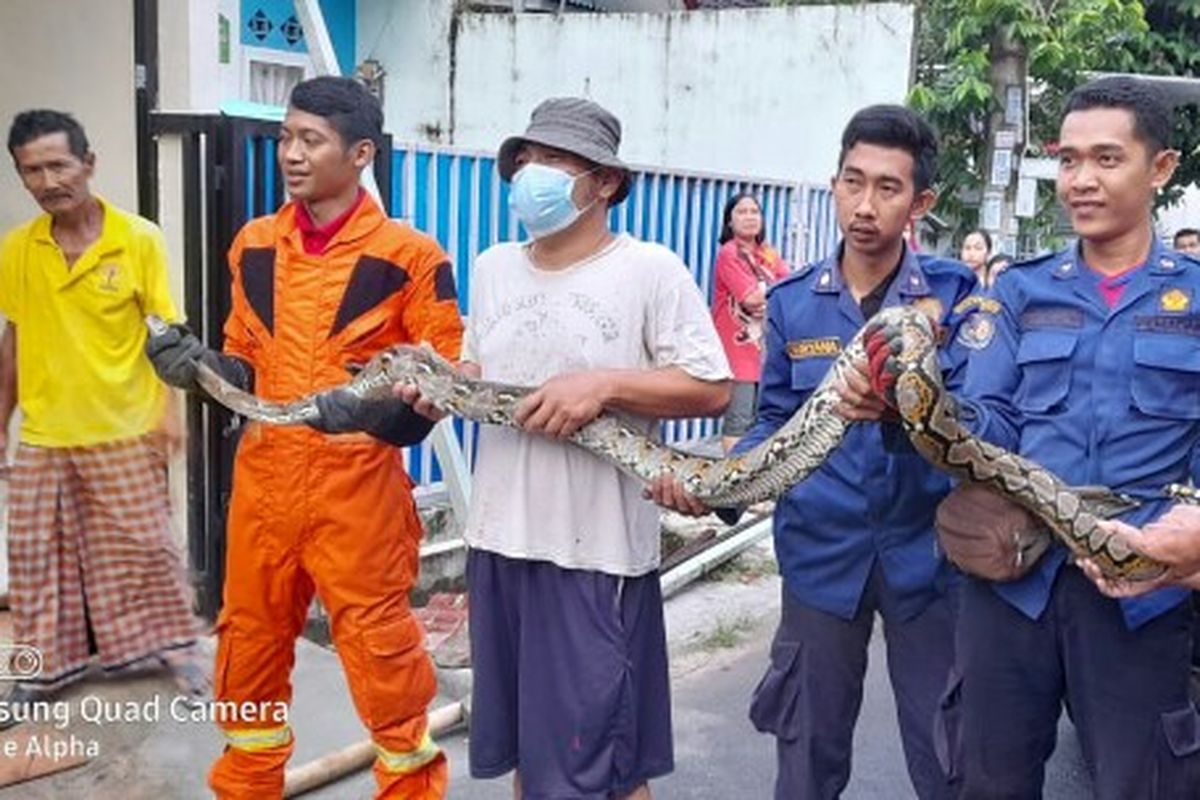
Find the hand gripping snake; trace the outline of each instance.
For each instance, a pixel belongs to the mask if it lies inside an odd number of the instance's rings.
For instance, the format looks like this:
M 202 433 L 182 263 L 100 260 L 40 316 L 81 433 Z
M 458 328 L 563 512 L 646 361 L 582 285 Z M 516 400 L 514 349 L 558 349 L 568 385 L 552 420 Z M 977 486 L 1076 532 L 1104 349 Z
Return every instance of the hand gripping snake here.
M 677 478 L 688 492 L 710 507 L 736 507 L 779 496 L 813 472 L 842 441 L 850 423 L 834 411 L 840 400 L 834 384 L 865 355 L 864 338 L 869 331 L 886 330 L 895 352 L 885 368 L 895 376 L 894 399 L 903 427 L 916 449 L 935 466 L 964 481 L 982 484 L 1014 501 L 1038 517 L 1077 557 L 1092 559 L 1107 578 L 1131 581 L 1150 580 L 1164 573 L 1165 566 L 1137 554 L 1098 525 L 1099 521 L 1136 506 L 1136 502 L 1102 488 L 1074 488 L 1032 461 L 974 437 L 958 420 L 954 399 L 943 387 L 932 324 L 924 314 L 908 306 L 883 309 L 849 342 L 807 401 L 770 437 L 744 453 L 719 459 L 688 454 L 649 438 L 637 425 L 616 414 L 604 413 L 568 439 L 647 483 L 665 473 Z M 481 423 L 517 427 L 514 416 L 517 405 L 533 388 L 466 378 L 428 346 L 398 345 L 376 354 L 342 389 L 364 398 L 390 395 L 394 383 L 414 384 L 425 398 L 444 411 Z M 232 386 L 204 364 L 198 363 L 197 382 L 216 402 L 247 418 L 277 425 L 298 425 L 320 417 L 313 395 L 290 403 L 271 403 Z M 1187 490 L 1170 490 L 1185 500 Z

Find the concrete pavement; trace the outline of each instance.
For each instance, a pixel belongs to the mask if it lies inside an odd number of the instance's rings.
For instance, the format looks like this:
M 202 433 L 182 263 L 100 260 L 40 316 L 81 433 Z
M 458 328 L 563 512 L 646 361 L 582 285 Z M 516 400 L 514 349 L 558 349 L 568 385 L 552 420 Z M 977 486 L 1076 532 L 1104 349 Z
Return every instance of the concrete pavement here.
M 676 772 L 651 786 L 656 800 L 727 800 L 731 798 L 772 798 L 774 774 L 774 740 L 755 731 L 746 716 L 750 694 L 762 675 L 778 612 L 778 579 L 764 579 L 755 584 L 763 612 L 751 622 L 723 587 L 700 583 L 674 601 L 732 608 L 742 623 L 725 627 L 732 631 L 690 642 L 674 639 L 672 665 Z M 863 705 L 856 731 L 852 777 L 844 796 L 848 800 L 913 800 L 915 796 L 908 781 L 895 720 L 895 709 L 887 679 L 884 643 L 879 629 L 872 641 Z M 1049 800 L 1086 800 L 1091 794 L 1077 744 L 1067 722 L 1062 724 L 1059 748 L 1049 766 L 1045 796 Z M 453 764 L 450 797 L 454 800 L 500 800 L 511 797 L 510 780 L 471 781 L 466 768 L 466 733 L 447 738 L 444 744 Z M 680 622 L 680 611 L 668 604 L 668 621 Z
M 653 786 L 657 799 L 770 798 L 773 778 L 773 741 L 753 731 L 745 715 L 749 694 L 761 676 L 778 611 L 779 579 L 773 572 L 770 548 L 759 546 L 742 557 L 736 565 L 722 570 L 718 580 L 701 580 L 667 602 L 668 635 L 672 656 L 676 773 Z M 95 681 L 76 688 L 71 697 L 98 696 L 112 702 L 161 700 L 164 718 L 148 723 L 83 724 L 76 718 L 65 733 L 96 741 L 101 754 L 84 767 L 0 790 L 0 800 L 54 800 L 81 797 L 98 800 L 186 800 L 209 797 L 204 785 L 205 772 L 222 745 L 212 724 L 172 719 L 168 709 L 175 690 L 163 675 L 148 675 L 117 681 Z M 291 720 L 298 740 L 293 766 L 366 737 L 353 710 L 337 656 L 328 650 L 303 640 L 298 643 Z M 902 759 L 884 660 L 881 635 L 874 639 L 862 713 L 856 736 L 854 774 L 845 797 L 896 800 L 912 797 Z M 510 780 L 472 781 L 467 775 L 465 731 L 443 739 L 452 769 L 451 800 L 486 800 L 510 797 Z M 1089 796 L 1074 738 L 1065 726 L 1045 793 L 1048 800 L 1075 800 Z M 364 772 L 305 796 L 325 800 L 370 797 L 374 786 L 369 772 Z M 25 742 L 32 734 L 21 727 L 0 735 L 0 744 L 9 737 Z

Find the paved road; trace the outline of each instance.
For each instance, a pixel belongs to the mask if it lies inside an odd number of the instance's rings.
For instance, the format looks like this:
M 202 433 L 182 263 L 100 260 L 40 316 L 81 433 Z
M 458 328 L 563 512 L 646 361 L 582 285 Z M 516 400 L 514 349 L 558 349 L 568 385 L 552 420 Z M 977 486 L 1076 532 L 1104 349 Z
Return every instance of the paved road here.
M 751 631 L 733 648 L 715 650 L 701 667 L 674 680 L 676 773 L 652 786 L 657 800 L 727 800 L 731 798 L 770 798 L 773 784 L 773 740 L 754 731 L 745 717 L 748 694 L 762 673 L 774 620 Z M 877 635 L 873 642 L 862 713 L 856 733 L 853 776 L 845 795 L 846 800 L 910 800 L 914 797 L 905 772 L 885 666 L 882 637 Z M 1091 796 L 1074 736 L 1064 722 L 1059 749 L 1050 765 L 1045 795 L 1048 800 L 1083 800 Z M 466 776 L 466 738 L 462 733 L 445 742 L 452 765 L 451 800 L 495 800 L 510 797 L 509 780 L 473 781 Z

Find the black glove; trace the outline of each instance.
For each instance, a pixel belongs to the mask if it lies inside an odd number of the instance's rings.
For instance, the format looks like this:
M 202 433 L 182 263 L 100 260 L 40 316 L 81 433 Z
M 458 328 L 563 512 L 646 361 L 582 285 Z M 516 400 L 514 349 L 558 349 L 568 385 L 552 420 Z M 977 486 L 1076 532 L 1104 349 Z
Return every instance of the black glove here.
M 400 447 L 411 446 L 422 441 L 434 425 L 433 421 L 415 412 L 407 403 L 396 397 L 364 399 L 345 389 L 331 389 L 317 395 L 314 400 L 320 414 L 319 418 L 308 423 L 313 429 L 332 434 L 358 432 L 365 432 L 389 444 Z
M 200 391 L 196 381 L 196 365 L 202 362 L 230 383 L 245 391 L 253 391 L 254 375 L 252 367 L 240 358 L 223 354 L 205 347 L 185 325 L 174 323 L 159 333 L 151 333 L 146 341 L 145 351 L 159 377 L 169 385 L 192 392 Z
M 207 349 L 186 326 L 179 324 L 171 324 L 162 332 L 150 334 L 145 345 L 146 354 L 159 377 L 169 385 L 189 391 L 196 391 L 196 364 Z

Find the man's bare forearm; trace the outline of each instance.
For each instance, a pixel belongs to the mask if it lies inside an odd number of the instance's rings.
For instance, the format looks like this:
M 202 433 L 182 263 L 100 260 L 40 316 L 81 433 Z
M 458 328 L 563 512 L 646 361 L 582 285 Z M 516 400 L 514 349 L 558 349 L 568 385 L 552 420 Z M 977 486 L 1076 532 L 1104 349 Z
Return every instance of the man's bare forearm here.
M 3 333 L 0 337 L 0 423 L 2 430 L 6 431 L 17 403 L 16 337 L 16 329 L 12 322 L 7 322 Z
M 652 370 L 608 370 L 609 390 L 604 402 L 605 407 L 648 417 L 669 418 L 699 416 L 716 416 L 724 411 L 730 400 L 731 384 L 729 380 L 707 381 L 692 377 L 677 366 Z

